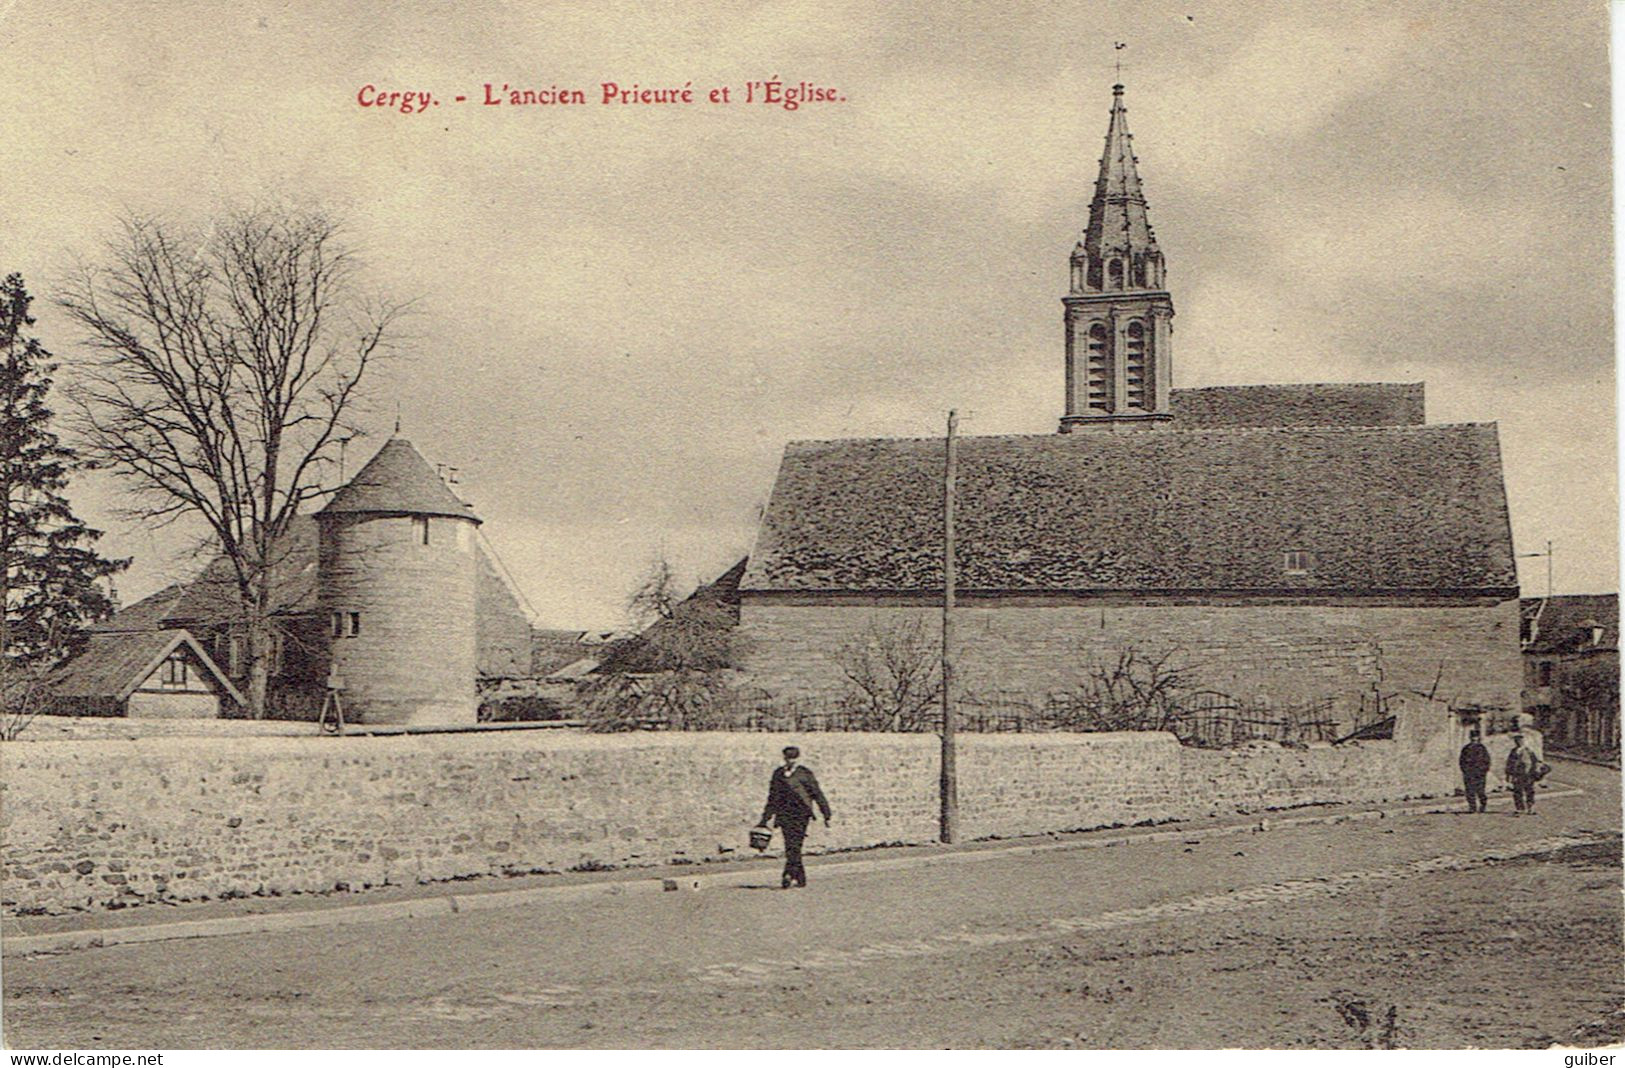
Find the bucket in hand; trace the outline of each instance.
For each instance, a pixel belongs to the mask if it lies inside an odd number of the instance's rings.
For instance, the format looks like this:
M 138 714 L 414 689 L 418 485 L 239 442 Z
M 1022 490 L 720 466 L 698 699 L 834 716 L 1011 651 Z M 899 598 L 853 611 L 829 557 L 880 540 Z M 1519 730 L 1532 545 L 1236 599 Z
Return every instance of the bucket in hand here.
M 756 826 L 750 831 L 749 842 L 751 847 L 759 852 L 765 850 L 771 842 L 772 830 L 764 826 Z

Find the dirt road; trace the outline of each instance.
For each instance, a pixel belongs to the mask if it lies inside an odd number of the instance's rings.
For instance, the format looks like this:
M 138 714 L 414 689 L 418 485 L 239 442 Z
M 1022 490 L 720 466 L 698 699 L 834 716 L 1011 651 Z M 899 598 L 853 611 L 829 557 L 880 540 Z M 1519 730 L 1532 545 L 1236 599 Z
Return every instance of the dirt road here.
M 824 878 L 805 890 L 716 889 L 297 932 L 115 947 L 4 961 L 6 1042 L 14 1047 L 663 1046 L 1421 1047 L 1591 1045 L 1625 1039 L 1618 772 L 1564 763 L 1557 776 L 1586 788 L 1584 797 L 1546 801 L 1539 816 L 1433 814 L 1046 854 Z

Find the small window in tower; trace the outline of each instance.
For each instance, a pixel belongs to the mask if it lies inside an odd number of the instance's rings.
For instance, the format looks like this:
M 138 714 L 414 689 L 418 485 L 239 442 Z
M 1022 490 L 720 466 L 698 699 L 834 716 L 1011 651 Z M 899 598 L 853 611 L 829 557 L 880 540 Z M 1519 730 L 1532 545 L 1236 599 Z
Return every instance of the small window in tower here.
M 1538 680 L 1537 685 L 1541 687 L 1548 687 L 1552 685 L 1553 673 L 1553 663 L 1550 661 L 1541 661 L 1538 667 Z
M 412 517 L 414 540 L 417 544 L 429 545 L 429 518 L 425 516 Z
M 358 612 L 348 612 L 348 621 L 347 636 L 353 637 L 359 635 L 360 629 L 360 617 Z
M 1134 284 L 1138 287 L 1143 289 L 1146 285 L 1146 266 L 1143 260 L 1135 264 L 1134 271 Z
M 1108 274 L 1111 287 L 1119 289 L 1123 287 L 1124 275 L 1124 268 L 1121 260 L 1115 259 L 1109 262 Z
M 1285 555 L 1284 567 L 1287 574 L 1306 574 L 1311 570 L 1313 562 L 1311 553 L 1305 550 L 1286 550 Z
M 1089 262 L 1087 274 L 1087 285 L 1089 289 L 1098 290 L 1102 289 L 1102 265 L 1100 260 L 1091 258 Z

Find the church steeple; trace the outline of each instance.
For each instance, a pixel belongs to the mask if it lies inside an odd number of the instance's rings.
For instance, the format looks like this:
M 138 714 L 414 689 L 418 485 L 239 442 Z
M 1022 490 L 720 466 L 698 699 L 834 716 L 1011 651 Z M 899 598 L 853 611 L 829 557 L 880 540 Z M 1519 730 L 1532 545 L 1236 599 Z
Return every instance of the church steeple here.
M 1122 84 L 1114 85 L 1112 108 L 1086 230 L 1071 256 L 1069 293 L 1064 297 L 1066 336 L 1066 393 L 1061 432 L 1087 426 L 1153 425 L 1170 419 L 1172 300 L 1166 289 L 1166 268 L 1149 219 L 1127 123 Z

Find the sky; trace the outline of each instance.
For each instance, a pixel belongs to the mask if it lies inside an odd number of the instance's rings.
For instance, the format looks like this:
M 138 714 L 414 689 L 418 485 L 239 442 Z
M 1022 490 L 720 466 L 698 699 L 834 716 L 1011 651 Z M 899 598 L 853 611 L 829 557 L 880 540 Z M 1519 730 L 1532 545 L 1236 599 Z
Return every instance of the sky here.
M 1069 253 L 1083 229 L 1120 59 L 1131 130 L 1175 305 L 1175 386 L 1322 381 L 1425 381 L 1430 422 L 1498 422 L 1517 551 L 1553 545 L 1558 593 L 1619 588 L 1606 7 L 1598 2 L 835 4 L 184 3 L 92 5 L 0 0 L 0 113 L 6 117 L 0 272 L 21 271 L 36 296 L 37 335 L 67 366 L 82 340 L 50 300 L 76 262 L 94 260 L 122 213 L 156 214 L 188 227 L 242 204 L 294 199 L 338 213 L 376 291 L 415 301 L 403 355 L 374 379 L 368 441 L 353 443 L 352 465 L 388 438 L 398 405 L 403 433 L 432 461 L 448 465 L 542 626 L 619 626 L 627 591 L 661 554 L 690 582 L 710 578 L 747 553 L 786 440 L 939 434 L 952 407 L 965 434 L 1053 433 L 1062 408 L 1062 305 Z M 78 513 L 106 531 L 104 551 L 136 558 L 119 589 L 126 603 L 190 572 L 189 531 L 133 528 L 115 515 L 125 489 L 102 475 L 83 475 L 71 489 Z M 485 107 L 484 83 L 585 89 L 586 107 Z M 833 86 L 841 98 L 796 109 L 739 102 L 747 81 Z M 691 106 L 599 105 L 601 83 L 696 89 Z M 356 103 L 362 86 L 433 93 L 443 103 L 417 115 Z M 1544 592 L 1545 560 L 1520 559 L 1525 593 Z

